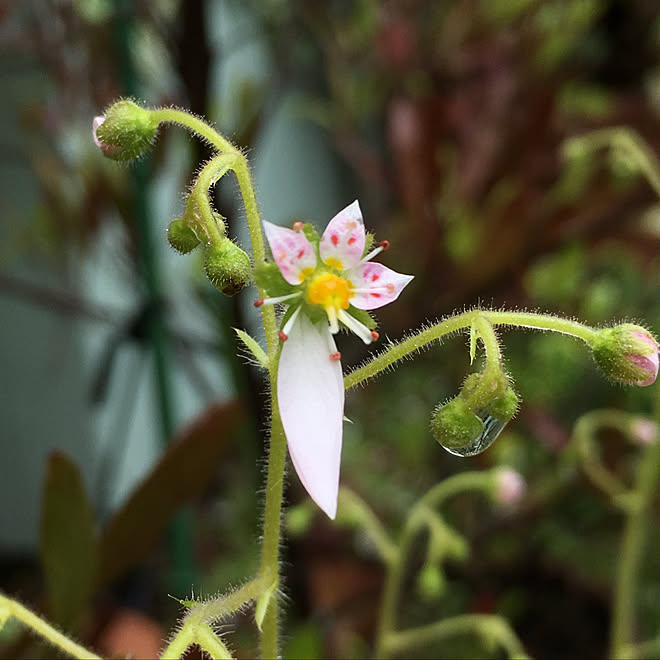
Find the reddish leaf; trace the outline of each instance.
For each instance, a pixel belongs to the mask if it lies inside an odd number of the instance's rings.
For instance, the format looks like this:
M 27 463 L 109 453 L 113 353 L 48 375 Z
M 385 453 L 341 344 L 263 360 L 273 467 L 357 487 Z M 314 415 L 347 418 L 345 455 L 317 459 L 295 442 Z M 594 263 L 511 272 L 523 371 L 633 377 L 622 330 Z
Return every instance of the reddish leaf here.
M 160 537 L 172 515 L 181 504 L 199 494 L 204 488 L 216 470 L 221 456 L 228 446 L 231 435 L 242 415 L 240 405 L 235 401 L 222 404 L 215 404 L 177 436 L 152 471 L 108 523 L 102 535 L 102 561 L 99 579 L 104 582 L 117 577 L 148 554 Z

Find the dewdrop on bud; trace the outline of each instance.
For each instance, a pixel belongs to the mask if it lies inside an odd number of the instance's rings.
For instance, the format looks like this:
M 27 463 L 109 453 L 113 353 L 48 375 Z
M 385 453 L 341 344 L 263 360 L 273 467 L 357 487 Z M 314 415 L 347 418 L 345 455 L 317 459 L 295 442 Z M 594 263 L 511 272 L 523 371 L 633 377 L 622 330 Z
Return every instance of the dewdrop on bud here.
M 249 283 L 251 274 L 251 263 L 247 254 L 239 247 L 229 239 L 225 238 L 217 245 L 207 246 L 204 267 L 205 273 L 213 285 L 224 294 L 230 296 L 234 295 Z
M 493 496 L 496 502 L 502 505 L 510 507 L 516 505 L 523 497 L 526 491 L 526 482 L 520 473 L 511 468 L 504 467 L 497 469 L 495 476 L 495 482 Z
M 431 421 L 431 428 L 436 440 L 449 452 L 458 456 L 471 456 L 481 451 L 480 439 L 485 431 L 483 422 L 470 408 L 464 399 L 459 396 L 440 406 L 434 411 Z
M 591 341 L 591 346 L 595 360 L 606 375 L 613 380 L 626 384 L 641 386 L 647 386 L 653 384 L 657 378 L 659 362 L 658 357 L 658 343 L 648 330 L 640 326 L 632 324 L 624 324 L 611 328 L 605 328 L 598 330 L 595 339 Z
M 95 117 L 93 121 L 93 137 L 96 144 L 103 152 L 105 156 L 115 160 L 132 160 L 144 154 L 154 141 L 159 123 L 152 112 L 129 100 L 122 100 L 115 103 L 101 116 Z
M 461 393 L 453 399 L 435 410 L 432 417 L 431 425 L 435 438 L 448 452 L 458 456 L 465 457 L 476 455 L 488 449 L 499 436 L 518 409 L 518 397 L 510 386 L 504 373 L 499 382 L 495 381 L 492 389 L 488 392 L 478 394 L 478 386 L 483 374 L 471 374 L 466 380 Z
M 171 246 L 181 254 L 187 254 L 197 247 L 201 242 L 196 232 L 181 218 L 177 218 L 172 221 L 168 228 L 168 240 Z

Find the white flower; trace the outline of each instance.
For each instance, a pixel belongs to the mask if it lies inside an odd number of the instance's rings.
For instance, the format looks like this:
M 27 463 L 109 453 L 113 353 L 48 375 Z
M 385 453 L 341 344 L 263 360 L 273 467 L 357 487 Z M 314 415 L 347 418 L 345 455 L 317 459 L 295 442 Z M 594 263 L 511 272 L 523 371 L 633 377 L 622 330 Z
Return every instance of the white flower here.
M 343 427 L 344 390 L 340 359 L 333 337 L 342 325 L 357 335 L 368 345 L 379 336 L 357 317 L 361 310 L 373 310 L 394 301 L 413 277 L 401 274 L 370 260 L 389 246 L 385 241 L 364 257 L 366 234 L 359 205 L 356 200 L 331 220 L 317 244 L 310 241 L 303 231 L 303 223 L 296 223 L 293 230 L 264 222 L 265 234 L 279 271 L 291 290 L 284 295 L 258 301 L 254 304 L 290 303 L 279 337 L 284 341 L 280 357 L 277 381 L 277 401 L 291 457 L 298 476 L 311 497 L 331 519 L 336 515 Z

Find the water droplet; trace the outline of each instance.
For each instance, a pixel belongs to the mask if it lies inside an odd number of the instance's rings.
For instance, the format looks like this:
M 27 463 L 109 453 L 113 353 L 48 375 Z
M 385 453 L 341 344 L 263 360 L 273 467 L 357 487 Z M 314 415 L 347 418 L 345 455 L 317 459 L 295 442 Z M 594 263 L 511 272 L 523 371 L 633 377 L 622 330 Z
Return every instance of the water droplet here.
M 506 426 L 507 422 L 498 419 L 488 414 L 488 408 L 475 411 L 475 413 L 482 421 L 483 425 L 483 429 L 477 437 L 466 445 L 462 447 L 449 447 L 443 444 L 442 446 L 451 454 L 462 457 L 467 457 L 476 455 L 481 453 L 490 447 Z

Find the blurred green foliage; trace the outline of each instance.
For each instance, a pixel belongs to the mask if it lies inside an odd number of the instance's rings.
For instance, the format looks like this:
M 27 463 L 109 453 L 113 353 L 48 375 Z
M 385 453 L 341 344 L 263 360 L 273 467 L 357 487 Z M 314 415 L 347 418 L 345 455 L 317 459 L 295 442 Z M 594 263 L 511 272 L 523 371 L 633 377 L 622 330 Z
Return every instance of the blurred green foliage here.
M 643 179 L 617 169 L 598 151 L 587 159 L 562 160 L 562 140 L 593 128 L 624 124 L 634 127 L 658 153 L 657 135 L 660 8 L 641 0 L 512 0 L 270 2 L 227 0 L 225 7 L 248 12 L 275 69 L 268 83 L 246 80 L 238 99 L 212 97 L 208 77 L 190 73 L 219 64 L 229 53 L 211 51 L 207 35 L 195 30 L 192 5 L 210 14 L 210 2 L 136 3 L 134 48 L 140 53 L 145 96 L 154 102 L 189 105 L 197 112 L 240 104 L 233 140 L 252 149 L 283 89 L 295 91 L 297 117 L 320 125 L 342 168 L 346 199 L 361 198 L 370 228 L 393 242 L 387 265 L 418 276 L 399 303 L 380 314 L 381 336 L 397 336 L 426 319 L 478 304 L 557 312 L 598 326 L 625 319 L 660 329 L 658 203 Z M 467 337 L 452 338 L 348 396 L 342 480 L 365 498 L 390 530 L 398 529 L 412 503 L 432 485 L 458 471 L 510 464 L 524 475 L 531 490 L 519 512 L 494 512 L 472 496 L 452 503 L 447 517 L 473 543 L 469 560 L 448 562 L 446 587 L 438 600 L 420 599 L 413 576 L 424 560 L 421 542 L 411 567 L 401 619 L 412 626 L 462 612 L 503 613 L 535 657 L 606 657 L 605 633 L 623 518 L 566 460 L 574 421 L 593 408 L 612 407 L 650 416 L 656 389 L 622 389 L 602 378 L 582 344 L 562 336 L 505 332 L 505 360 L 522 400 L 521 412 L 487 453 L 467 460 L 448 455 L 433 439 L 428 425 L 433 407 L 455 395 L 470 368 Z M 24 43 L 44 69 L 43 87 L 56 90 L 56 103 L 16 96 L 17 131 L 40 140 L 20 143 L 17 159 L 33 173 L 36 189 L 27 227 L 10 221 L 23 211 L 4 201 L 3 253 L 28 260 L 66 262 L 72 249 L 88 249 L 112 209 L 126 228 L 125 262 L 136 266 L 134 213 L 127 192 L 130 175 L 96 159 L 86 134 L 93 115 L 120 92 L 112 32 L 117 16 L 111 3 L 97 1 L 49 7 L 41 15 L 31 6 L 12 12 L 14 58 Z M 307 535 L 287 543 L 285 554 L 289 608 L 287 657 L 361 657 L 370 648 L 380 594 L 380 568 L 360 538 L 312 516 Z M 222 450 L 205 445 L 194 453 L 206 494 L 196 499 L 195 550 L 205 571 L 201 591 L 213 592 L 238 582 L 256 566 L 254 515 L 245 515 L 263 466 L 253 458 L 262 444 L 258 424 L 226 436 L 227 455 L 213 480 L 213 464 Z M 120 534 L 124 551 L 115 544 L 101 550 L 115 577 L 148 553 L 146 546 L 130 544 L 130 532 L 141 529 L 152 543 L 174 508 L 196 490 L 185 470 L 185 458 L 170 464 L 173 475 L 154 472 L 141 494 L 161 503 L 152 520 L 144 511 Z M 649 551 L 638 604 L 640 637 L 655 636 L 660 615 L 660 558 Z M 259 377 L 244 375 L 224 354 L 248 417 L 263 421 Z M 224 326 L 244 327 L 247 320 L 239 305 L 217 309 L 201 276 L 190 279 L 190 290 Z M 636 460 L 616 435 L 602 439 L 609 468 L 629 477 Z M 487 657 L 472 640 L 457 639 L 419 657 Z M 244 620 L 235 639 L 241 658 L 255 655 Z M 219 192 L 216 201 L 236 227 L 240 222 L 240 209 Z M 341 353 L 354 365 L 364 358 L 363 347 L 346 342 Z M 64 26 L 60 41 L 51 43 L 46 29 L 49 16 Z M 152 615 L 168 623 L 176 614 L 162 598 Z M 304 500 L 303 491 L 293 476 L 287 493 L 292 504 Z M 163 592 L 162 558 L 155 556 L 153 574 Z M 162 173 L 163 147 L 156 147 L 154 177 Z M 181 159 L 195 159 L 188 146 Z

